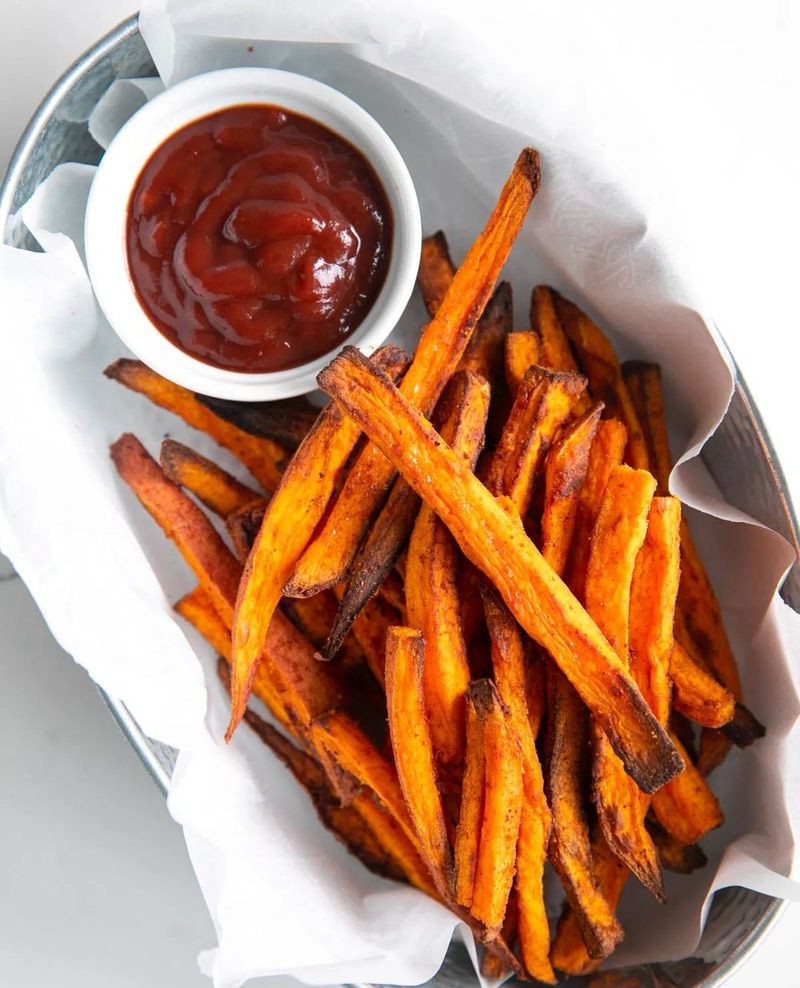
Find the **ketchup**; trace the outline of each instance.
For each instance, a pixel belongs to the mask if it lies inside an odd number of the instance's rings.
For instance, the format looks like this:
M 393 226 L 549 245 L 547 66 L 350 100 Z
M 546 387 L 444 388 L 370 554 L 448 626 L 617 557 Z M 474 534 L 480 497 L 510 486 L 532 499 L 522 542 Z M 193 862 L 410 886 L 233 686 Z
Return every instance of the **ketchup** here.
M 213 366 L 255 373 L 287 369 L 316 358 L 335 348 L 358 327 L 372 306 L 384 282 L 389 262 L 392 220 L 387 197 L 371 165 L 358 150 L 323 125 L 274 105 L 246 105 L 229 108 L 195 121 L 169 137 L 148 160 L 135 185 L 128 210 L 127 247 L 130 277 L 141 305 L 161 333 L 178 347 Z

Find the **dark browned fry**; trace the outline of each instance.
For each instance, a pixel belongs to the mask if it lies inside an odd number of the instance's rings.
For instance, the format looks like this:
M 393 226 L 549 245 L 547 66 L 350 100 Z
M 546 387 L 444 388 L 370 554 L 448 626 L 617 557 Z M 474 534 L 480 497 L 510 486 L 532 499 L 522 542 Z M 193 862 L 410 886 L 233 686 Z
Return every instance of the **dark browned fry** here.
M 198 402 L 226 421 L 249 434 L 271 440 L 290 450 L 296 449 L 314 424 L 321 410 L 302 396 L 265 402 L 236 401 L 199 394 L 194 394 Z
M 682 769 L 682 763 L 669 738 L 653 716 L 626 669 L 594 623 L 530 541 L 519 523 L 503 508 L 385 376 L 374 370 L 355 348 L 346 347 L 318 377 L 318 384 L 341 404 L 444 521 L 469 559 L 492 581 L 523 628 L 553 656 L 597 718 L 632 776 L 644 791 L 652 792 Z
M 682 844 L 664 830 L 657 821 L 649 817 L 647 821 L 647 825 L 659 853 L 663 868 L 670 871 L 681 874 L 689 874 L 707 865 L 707 858 L 701 847 L 696 844 Z
M 233 544 L 237 557 L 243 564 L 247 558 L 261 527 L 266 510 L 267 502 L 262 500 L 245 505 L 228 516 L 225 521 L 225 526 Z
M 403 395 L 426 415 L 431 412 L 442 390 L 457 366 L 490 297 L 495 283 L 539 186 L 540 170 L 538 152 L 528 148 L 521 153 L 484 229 L 473 244 L 453 280 L 434 318 L 423 330 L 410 367 L 401 385 Z M 333 508 L 313 542 L 302 558 L 286 590 L 291 595 L 306 595 L 340 582 L 346 575 L 367 529 L 385 499 L 394 476 L 394 468 L 373 444 L 368 444 L 358 457 Z

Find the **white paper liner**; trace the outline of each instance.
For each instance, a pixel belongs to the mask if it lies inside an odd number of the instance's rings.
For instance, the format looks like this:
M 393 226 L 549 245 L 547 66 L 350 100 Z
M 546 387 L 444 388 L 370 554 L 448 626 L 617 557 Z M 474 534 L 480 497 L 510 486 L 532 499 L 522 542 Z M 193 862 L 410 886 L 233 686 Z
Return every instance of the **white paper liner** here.
M 748 704 L 768 727 L 768 736 L 746 752 L 733 752 L 713 781 L 728 816 L 724 827 L 704 842 L 710 866 L 691 876 L 666 876 L 671 903 L 661 908 L 630 882 L 620 912 L 628 934 L 613 963 L 676 959 L 693 953 L 712 891 L 733 884 L 800 900 L 795 841 L 800 812 L 797 782 L 799 690 L 791 657 L 800 639 L 800 620 L 774 592 L 794 556 L 786 542 L 725 504 L 695 454 L 727 409 L 734 382 L 724 347 L 699 313 L 699 295 L 687 287 L 698 272 L 678 270 L 680 235 L 664 223 L 664 208 L 635 198 L 635 160 L 611 183 L 601 160 L 598 122 L 568 105 L 533 62 L 480 43 L 481 21 L 407 5 L 389 16 L 360 3 L 286 5 L 229 0 L 224 4 L 147 4 L 139 23 L 165 82 L 224 65 L 259 64 L 292 69 L 331 83 L 364 105 L 396 141 L 418 187 L 425 231 L 445 228 L 457 259 L 479 229 L 520 147 L 533 143 L 544 155 L 544 185 L 505 273 L 514 286 L 518 326 L 525 326 L 529 289 L 543 279 L 567 290 L 610 327 L 622 356 L 642 356 L 662 363 L 676 448 L 687 452 L 672 481 L 675 493 L 707 514 L 691 513 L 693 527 L 719 594 L 740 664 Z M 193 584 L 179 557 L 114 475 L 107 447 L 122 431 L 135 431 L 154 454 L 165 433 L 193 444 L 245 479 L 235 461 L 204 437 L 101 376 L 102 368 L 125 351 L 96 308 L 81 260 L 83 209 L 94 169 L 71 164 L 57 169 L 20 213 L 46 254 L 0 247 L 0 305 L 6 337 L 0 380 L 0 545 L 29 586 L 57 639 L 111 695 L 121 699 L 149 735 L 181 749 L 168 803 L 180 823 L 220 941 L 201 961 L 219 988 L 231 988 L 256 975 L 289 974 L 314 985 L 345 982 L 420 983 L 435 975 L 457 922 L 424 895 L 371 875 L 320 827 L 303 792 L 245 728 L 228 747 L 220 741 L 227 711 L 208 647 L 172 615 L 171 604 Z M 158 79 L 116 82 L 90 118 L 91 133 L 105 145 L 130 114 L 162 87 Z M 424 314 L 415 298 L 397 332 L 398 341 L 412 347 Z

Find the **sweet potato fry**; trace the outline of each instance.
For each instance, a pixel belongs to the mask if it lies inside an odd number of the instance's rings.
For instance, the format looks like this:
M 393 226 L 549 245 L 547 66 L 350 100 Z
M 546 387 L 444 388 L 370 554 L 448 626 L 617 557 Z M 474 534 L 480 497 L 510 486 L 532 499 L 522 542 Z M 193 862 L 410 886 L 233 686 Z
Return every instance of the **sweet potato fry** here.
M 567 582 L 578 600 L 583 601 L 587 566 L 591 549 L 591 537 L 608 480 L 613 470 L 621 464 L 627 439 L 625 427 L 616 420 L 604 420 L 599 423 L 590 452 L 588 465 L 583 484 L 580 490 L 567 572 L 569 577 Z
M 504 343 L 511 329 L 513 315 L 512 291 L 509 283 L 503 280 L 498 286 L 488 303 L 465 349 L 458 366 L 458 370 L 471 372 L 484 378 L 494 389 L 499 383 L 503 366 Z
M 719 802 L 675 735 L 672 735 L 673 742 L 681 753 L 685 766 L 683 771 L 652 796 L 652 809 L 659 822 L 668 833 L 683 844 L 693 844 L 711 830 L 720 826 L 724 818 Z
M 196 399 L 207 409 L 248 434 L 273 441 L 290 450 L 296 450 L 319 416 L 320 410 L 303 396 L 266 402 L 254 402 L 238 401 L 197 394 Z
M 165 439 L 162 444 L 160 456 L 161 466 L 168 478 L 176 484 L 189 490 L 211 511 L 224 518 L 245 506 L 255 503 L 264 503 L 264 499 L 255 491 L 240 482 L 226 471 L 190 448 L 172 439 Z
M 540 341 L 540 362 L 542 366 L 561 371 L 579 373 L 579 367 L 556 311 L 554 292 L 549 286 L 539 285 L 534 288 L 531 295 L 530 322 Z
M 425 708 L 423 689 L 423 668 L 425 644 L 420 633 L 412 628 L 394 627 L 389 630 L 386 649 L 386 690 L 389 730 L 399 782 L 428 867 L 443 895 L 449 894 L 453 876 L 453 858 L 446 827 L 441 797 L 437 788 L 433 749 Z
M 575 375 L 551 371 L 535 366 L 528 370 L 518 390 L 510 413 L 496 449 L 488 465 L 486 473 L 486 485 L 493 494 L 509 496 L 521 517 L 526 517 L 532 499 L 534 482 L 555 435 L 566 420 L 577 396 L 585 389 L 585 378 Z
M 425 700 L 441 783 L 449 790 L 459 781 L 464 757 L 464 696 L 471 676 L 460 620 L 460 602 L 457 582 L 458 550 L 448 530 L 426 504 L 419 511 L 408 547 L 405 584 L 409 624 L 421 630 L 425 641 L 424 686 Z M 469 468 L 473 469 L 482 445 L 489 404 L 489 389 L 484 380 L 468 372 L 458 373 L 453 379 L 445 396 L 451 399 L 441 427 L 441 437 Z
M 501 936 L 504 942 L 512 948 L 517 937 L 519 922 L 519 907 L 516 893 L 513 888 L 509 898 Z M 499 956 L 485 950 L 480 963 L 480 971 L 484 978 L 498 980 L 506 978 L 510 973 L 509 969 L 503 964 Z
M 397 571 L 393 568 L 385 576 L 377 591 L 379 595 L 388 605 L 392 607 L 402 616 L 405 614 L 406 604 L 405 597 L 404 578 L 401 578 Z
M 551 953 L 551 961 L 554 968 L 572 976 L 585 975 L 597 970 L 604 956 L 591 956 L 583 939 L 581 924 L 577 914 L 567 907 L 560 918 Z M 629 873 L 627 868 L 608 847 L 599 832 L 592 841 L 592 859 L 599 889 L 605 901 L 612 911 L 616 909 L 623 888 Z M 619 928 L 620 940 L 623 934 Z
M 701 847 L 696 844 L 683 844 L 669 834 L 653 819 L 648 818 L 647 825 L 658 851 L 664 869 L 681 874 L 689 874 L 707 865 L 707 858 Z
M 230 663 L 230 632 L 227 626 L 217 612 L 203 587 L 200 584 L 174 604 L 174 610 L 196 629 L 199 633 L 226 662 Z M 254 693 L 258 694 L 254 683 Z
M 537 980 L 553 983 L 553 975 L 549 960 L 549 927 L 544 902 L 543 875 L 551 826 L 551 815 L 544 792 L 544 782 L 527 703 L 526 662 L 523 641 L 517 623 L 497 595 L 484 585 L 481 590 L 490 638 L 494 676 L 499 696 L 508 709 L 510 726 L 519 741 L 522 755 L 524 796 L 518 843 L 516 885 L 520 906 L 519 940 L 523 964 Z
M 374 370 L 356 349 L 348 347 L 319 375 L 317 383 L 341 404 L 444 521 L 469 559 L 493 582 L 523 629 L 552 655 L 597 718 L 640 787 L 650 793 L 679 771 L 683 764 L 662 727 L 656 721 L 621 661 L 593 622 L 527 538 L 521 526 L 502 507 L 387 378 Z
M 225 526 L 233 544 L 235 553 L 238 559 L 244 564 L 251 550 L 260 529 L 266 510 L 267 502 L 263 500 L 246 504 L 225 518 Z
M 541 553 L 559 575 L 564 572 L 575 526 L 579 500 L 589 461 L 590 452 L 599 423 L 602 405 L 598 403 L 592 407 L 578 419 L 565 428 L 548 453 L 544 467 L 544 504 L 541 523 Z
M 719 683 L 695 662 L 681 643 L 675 640 L 670 659 L 670 675 L 673 686 L 673 699 L 676 710 L 697 723 L 710 728 L 719 728 L 731 721 L 735 712 L 735 699 L 733 694 Z
M 111 446 L 111 456 L 120 475 L 178 549 L 195 574 L 218 614 L 228 626 L 232 623 L 236 594 L 242 567 L 222 541 L 204 513 L 187 495 L 171 482 L 134 436 L 125 434 Z M 304 725 L 320 713 L 338 706 L 342 701 L 342 696 L 333 674 L 316 660 L 313 647 L 280 611 L 276 610 L 265 640 L 261 659 L 277 708 L 273 712 L 280 718 L 279 709 L 285 709 L 291 718 Z
M 521 752 L 507 713 L 491 680 L 479 680 L 469 685 L 468 702 L 474 704 L 477 715 L 483 722 L 484 768 L 484 796 L 471 908 L 472 915 L 485 927 L 487 939 L 492 940 L 500 933 L 514 876 L 523 796 L 523 776 Z
M 655 479 L 647 471 L 621 466 L 615 469 L 609 478 L 593 534 L 585 587 L 586 607 L 624 664 L 628 663 L 630 601 L 632 581 L 637 556 L 645 540 L 650 509 L 656 485 Z M 611 747 L 599 726 L 595 723 L 593 729 L 592 793 L 602 833 L 608 846 L 659 901 L 664 899 L 663 879 L 657 851 L 644 825 L 646 806 L 638 788 Z
M 448 245 L 445 234 L 440 230 L 422 240 L 418 281 L 426 307 L 431 318 L 435 317 L 455 276 L 456 269 L 451 259 Z
M 163 378 L 139 361 L 122 357 L 103 371 L 107 377 L 148 398 L 154 403 L 176 414 L 192 427 L 207 434 L 241 461 L 264 488 L 271 492 L 276 488 L 287 457 L 285 450 L 269 440 L 253 437 L 225 421 L 200 404 L 191 392 Z
M 469 910 L 472 903 L 484 801 L 485 754 L 484 747 L 484 719 L 478 713 L 475 702 L 471 700 L 469 690 L 466 699 L 466 743 L 465 766 L 462 784 L 461 804 L 455 843 L 455 863 L 454 896 L 457 903 Z
M 400 620 L 400 615 L 381 598 L 377 596 L 367 601 L 353 623 L 352 634 L 363 651 L 367 664 L 378 683 L 383 687 L 385 680 L 385 652 L 388 629 Z M 339 595 L 340 591 L 337 587 L 335 593 Z
M 256 540 L 246 562 L 233 621 L 231 716 L 225 739 L 230 740 L 244 712 L 253 674 L 284 585 L 311 538 L 333 494 L 338 477 L 360 436 L 360 429 L 332 402 L 323 411 L 286 468 L 280 484 L 269 504 Z M 372 361 L 399 374 L 405 363 L 404 354 L 397 347 L 387 346 L 376 352 Z
M 375 746 L 351 717 L 343 711 L 332 709 L 313 720 L 309 732 L 312 740 L 331 755 L 345 772 L 353 776 L 359 783 L 372 791 L 381 803 L 393 816 L 416 849 L 422 853 L 421 843 L 407 808 L 395 768 Z
M 766 734 L 766 729 L 743 704 L 737 703 L 735 709 L 734 717 L 720 729 L 722 734 L 740 748 L 747 747 Z
M 513 399 L 521 385 L 529 369 L 539 363 L 540 346 L 538 334 L 531 331 L 517 331 L 508 334 L 505 339 L 504 366 L 506 384 Z
M 736 700 L 741 700 L 741 685 L 736 661 L 726 634 L 718 601 L 698 554 L 685 516 L 681 528 L 681 576 L 678 601 L 679 615 L 678 627 L 688 635 L 699 656 L 723 686 L 732 692 Z M 633 384 L 640 406 L 639 415 L 644 427 L 650 453 L 661 486 L 666 490 L 673 465 L 666 426 L 660 371 L 656 365 L 630 361 L 624 368 L 626 379 Z M 701 751 L 699 764 L 707 775 L 724 760 L 731 742 L 723 735 L 704 730 L 701 737 Z
M 592 957 L 602 958 L 609 955 L 623 936 L 622 930 L 598 886 L 593 869 L 589 832 L 584 803 L 587 722 L 586 709 L 570 683 L 554 664 L 547 665 L 548 712 L 546 746 L 547 753 L 547 791 L 551 807 L 552 821 L 549 853 Z M 559 502 L 546 494 L 541 525 L 543 536 L 542 554 L 557 574 L 561 575 L 566 565 L 573 537 L 574 524 L 570 527 L 567 519 L 560 527 L 550 515 L 559 516 Z M 564 448 L 564 473 L 577 487 L 579 498 L 585 484 L 589 461 L 581 442 L 574 441 Z M 592 503 L 592 514 L 583 516 L 592 526 L 602 499 L 608 474 L 597 465 L 601 463 L 595 454 L 594 471 L 589 483 L 598 488 Z M 621 440 L 617 460 L 621 461 L 624 440 Z M 602 430 L 609 424 L 600 422 L 598 427 Z M 588 502 L 584 499 L 583 506 L 588 513 Z
M 424 328 L 410 367 L 402 382 L 402 394 L 417 408 L 428 415 L 462 356 L 539 186 L 540 174 L 538 152 L 526 148 L 520 155 L 485 228 L 472 246 L 452 282 L 433 320 Z M 313 542 L 302 558 L 286 590 L 289 595 L 305 595 L 340 582 L 346 574 L 369 525 L 385 498 L 394 475 L 394 468 L 373 444 L 368 444 L 358 457 L 333 508 Z
M 604 401 L 607 413 L 620 419 L 626 426 L 628 439 L 625 458 L 627 463 L 638 469 L 649 469 L 649 455 L 637 412 L 627 388 L 618 359 L 609 341 L 596 324 L 574 304 L 553 290 L 552 294 L 559 321 L 577 356 L 579 365 L 588 378 L 590 391 L 595 400 Z
M 674 640 L 673 630 L 680 566 L 680 529 L 681 507 L 677 498 L 665 496 L 653 498 L 648 519 L 646 537 L 637 557 L 631 590 L 630 613 L 630 649 L 631 667 L 643 696 L 662 725 L 668 724 L 671 702 L 670 663 Z

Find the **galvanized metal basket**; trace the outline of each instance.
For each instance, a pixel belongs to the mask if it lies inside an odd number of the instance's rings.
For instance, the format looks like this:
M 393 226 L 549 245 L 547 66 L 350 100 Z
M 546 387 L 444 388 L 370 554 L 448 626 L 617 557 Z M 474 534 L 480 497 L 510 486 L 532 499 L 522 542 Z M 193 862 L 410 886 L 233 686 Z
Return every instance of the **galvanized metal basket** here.
M 54 167 L 63 162 L 97 163 L 103 151 L 90 136 L 87 123 L 91 111 L 115 79 L 154 76 L 156 70 L 138 29 L 137 18 L 133 16 L 107 35 L 79 59 L 51 89 L 20 140 L 0 190 L 0 225 L 4 242 L 36 251 L 37 245 L 9 219 Z M 731 407 L 717 433 L 703 451 L 703 458 L 728 501 L 798 545 L 798 529 L 778 462 L 740 375 Z M 716 988 L 746 961 L 781 915 L 784 902 L 743 888 L 728 888 L 715 894 L 704 935 L 695 955 L 679 962 L 647 965 L 625 972 L 643 988 Z M 146 737 L 123 704 L 104 695 L 108 707 L 158 785 L 166 793 L 174 765 L 175 751 Z M 475 981 L 464 949 L 454 944 L 431 985 L 441 988 L 453 988 Z M 795 610 L 800 610 L 800 568 L 795 564 L 781 592 Z M 562 984 L 578 987 L 584 979 L 569 979 Z

